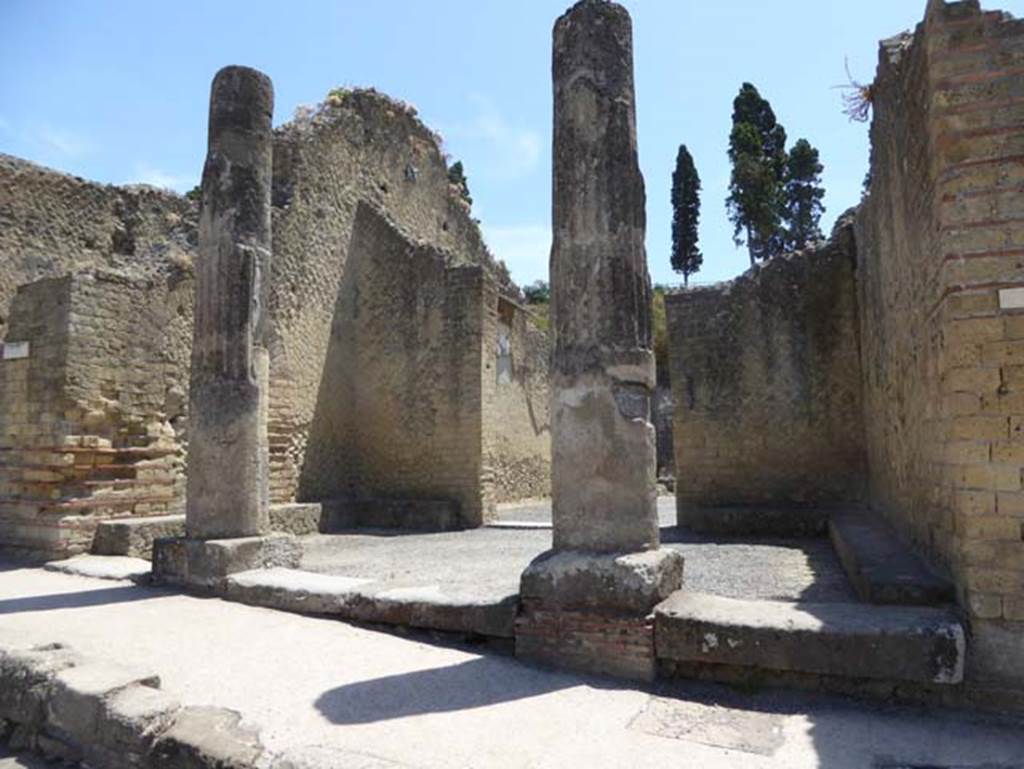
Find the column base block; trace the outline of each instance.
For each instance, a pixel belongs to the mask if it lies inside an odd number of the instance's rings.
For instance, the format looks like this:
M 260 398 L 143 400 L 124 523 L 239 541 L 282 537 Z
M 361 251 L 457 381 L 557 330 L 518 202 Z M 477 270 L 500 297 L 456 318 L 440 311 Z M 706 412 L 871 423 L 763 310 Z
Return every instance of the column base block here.
M 680 552 L 664 549 L 632 553 L 596 553 L 576 551 L 548 551 L 534 560 L 523 573 L 520 586 L 521 609 L 515 625 L 516 656 L 577 671 L 610 675 L 633 680 L 652 681 L 656 671 L 654 639 L 653 607 L 682 587 L 684 562 Z
M 196 587 L 215 588 L 230 574 L 255 569 L 277 567 L 298 568 L 303 550 L 297 539 L 291 534 L 274 533 L 263 536 L 208 540 L 179 537 L 156 539 L 153 546 L 153 583 Z

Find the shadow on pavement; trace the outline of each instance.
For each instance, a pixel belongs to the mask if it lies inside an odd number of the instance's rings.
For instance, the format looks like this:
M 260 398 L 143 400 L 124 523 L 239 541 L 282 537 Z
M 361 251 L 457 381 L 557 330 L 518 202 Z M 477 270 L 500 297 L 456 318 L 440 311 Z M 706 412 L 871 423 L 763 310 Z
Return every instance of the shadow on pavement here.
M 0 615 L 64 609 L 84 608 L 96 606 L 145 600 L 163 596 L 158 592 L 143 590 L 133 586 L 123 586 L 76 592 L 5 599 L 0 600 Z
M 348 684 L 327 691 L 318 698 L 314 706 L 333 724 L 364 724 L 424 714 L 461 711 L 539 696 L 563 689 L 584 685 L 606 688 L 619 688 L 618 683 L 568 675 L 532 668 L 504 658 L 483 657 L 450 666 L 423 670 Z

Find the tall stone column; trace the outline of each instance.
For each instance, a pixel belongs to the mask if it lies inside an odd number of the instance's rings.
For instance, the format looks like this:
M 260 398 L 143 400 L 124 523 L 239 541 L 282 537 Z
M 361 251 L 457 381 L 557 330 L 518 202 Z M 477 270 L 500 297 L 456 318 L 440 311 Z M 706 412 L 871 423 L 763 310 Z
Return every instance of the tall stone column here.
M 655 431 L 650 417 L 655 378 L 651 328 L 651 290 L 645 252 L 645 190 L 637 159 L 631 18 L 623 7 L 607 0 L 580 0 L 554 26 L 553 242 L 550 267 L 552 298 L 552 475 L 553 549 L 532 562 L 520 581 L 523 611 L 517 624 L 517 653 L 573 667 L 647 679 L 655 673 L 651 608 L 682 585 L 682 558 L 678 552 L 660 550 L 656 496 Z
M 266 396 L 268 359 L 264 341 L 271 252 L 271 200 L 273 88 L 269 77 L 252 69 L 233 66 L 219 70 L 213 81 L 210 102 L 208 152 L 203 172 L 190 394 L 186 529 L 188 536 L 203 539 L 260 535 L 268 529 L 268 448 L 263 403 Z
M 298 565 L 300 551 L 292 536 L 269 533 L 267 406 L 269 357 L 266 349 L 268 281 L 270 275 L 273 87 L 268 76 L 246 67 L 230 66 L 217 72 L 211 88 L 207 158 L 203 169 L 190 392 L 185 537 L 159 540 L 154 544 L 154 576 L 161 582 L 218 588 L 227 574 L 259 567 Z

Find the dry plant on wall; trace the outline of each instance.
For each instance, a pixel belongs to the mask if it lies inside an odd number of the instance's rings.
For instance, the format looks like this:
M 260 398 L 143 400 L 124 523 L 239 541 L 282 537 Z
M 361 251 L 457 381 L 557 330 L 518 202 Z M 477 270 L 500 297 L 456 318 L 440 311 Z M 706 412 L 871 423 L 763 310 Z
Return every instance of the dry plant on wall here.
M 849 68 L 849 63 L 847 58 L 845 65 L 848 83 L 834 87 L 842 90 L 843 112 L 851 121 L 865 123 L 870 118 L 873 101 L 873 84 L 863 84 L 853 78 Z

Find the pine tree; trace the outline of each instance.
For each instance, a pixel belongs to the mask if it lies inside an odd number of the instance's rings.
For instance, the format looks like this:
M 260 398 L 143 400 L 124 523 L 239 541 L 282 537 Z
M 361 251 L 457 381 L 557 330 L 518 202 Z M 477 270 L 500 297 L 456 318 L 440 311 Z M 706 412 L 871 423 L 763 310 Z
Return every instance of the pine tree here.
M 698 228 L 700 212 L 700 198 L 701 182 L 690 153 L 685 145 L 681 145 L 678 152 L 675 170 L 672 179 L 671 201 L 673 210 L 671 263 L 673 270 L 683 275 L 684 285 L 688 285 L 688 277 L 700 270 L 703 260 L 703 256 L 698 247 Z
M 769 102 L 763 98 L 752 84 L 744 83 L 733 104 L 733 128 L 730 137 L 729 158 L 734 163 L 727 208 L 734 227 L 734 240 L 737 245 L 747 244 L 752 266 L 757 260 L 764 260 L 782 252 L 785 246 L 785 233 L 781 225 L 784 199 L 783 191 L 787 162 L 785 129 L 778 122 Z
M 468 205 L 472 206 L 473 200 L 468 185 L 468 181 L 465 174 L 462 161 L 456 161 L 448 170 L 448 177 L 449 183 L 457 188 L 462 198 Z
M 805 139 L 799 139 L 790 152 L 787 164 L 785 187 L 785 218 L 788 224 L 787 246 L 792 249 L 803 249 L 811 242 L 821 239 L 822 235 L 819 225 L 821 216 L 825 209 L 822 202 L 826 192 L 821 185 L 821 174 L 823 170 L 818 151 Z

